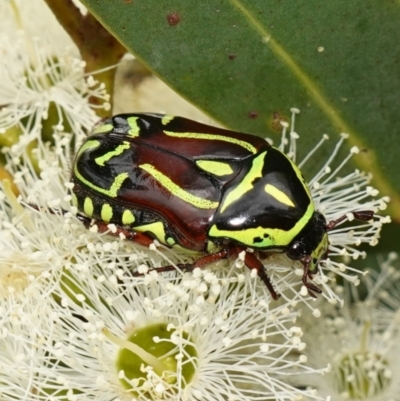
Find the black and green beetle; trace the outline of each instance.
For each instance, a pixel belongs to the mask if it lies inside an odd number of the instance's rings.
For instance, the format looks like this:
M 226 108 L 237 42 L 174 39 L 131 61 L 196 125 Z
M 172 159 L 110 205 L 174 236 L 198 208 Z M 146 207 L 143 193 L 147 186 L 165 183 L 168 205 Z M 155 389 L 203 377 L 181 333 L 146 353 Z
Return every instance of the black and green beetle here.
M 297 166 L 283 153 L 259 137 L 209 126 L 183 118 L 157 114 L 121 114 L 102 121 L 93 130 L 76 155 L 72 170 L 73 202 L 80 212 L 78 216 L 87 227 L 95 223 L 103 233 L 110 222 L 116 225 L 115 235 L 124 234 L 126 238 L 147 246 L 156 239 L 162 244 L 202 253 L 199 258 L 186 268 L 200 267 L 217 260 L 229 257 L 249 248 L 258 251 L 285 252 L 290 259 L 302 261 L 304 268 L 303 282 L 312 296 L 322 291 L 308 280 L 318 271 L 318 262 L 326 257 L 328 248 L 328 231 L 346 216 L 327 224 L 322 214 L 316 210 L 307 184 Z M 251 269 L 255 268 L 274 298 L 278 297 L 256 253 L 245 252 L 245 264 Z M 371 220 L 373 211 L 354 212 L 355 217 L 361 220 Z

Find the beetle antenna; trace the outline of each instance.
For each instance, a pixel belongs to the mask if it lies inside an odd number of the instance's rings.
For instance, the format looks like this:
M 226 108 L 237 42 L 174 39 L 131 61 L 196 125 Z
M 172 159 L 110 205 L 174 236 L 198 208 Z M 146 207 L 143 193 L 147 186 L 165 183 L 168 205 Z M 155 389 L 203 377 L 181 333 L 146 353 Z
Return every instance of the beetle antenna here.
M 374 215 L 374 212 L 370 210 L 366 210 L 364 211 L 360 211 L 350 212 L 353 214 L 354 218 L 360 221 L 368 221 L 372 219 Z M 342 216 L 335 220 L 330 221 L 326 226 L 326 230 L 329 231 L 336 227 L 337 225 L 349 217 L 348 216 L 347 214 Z

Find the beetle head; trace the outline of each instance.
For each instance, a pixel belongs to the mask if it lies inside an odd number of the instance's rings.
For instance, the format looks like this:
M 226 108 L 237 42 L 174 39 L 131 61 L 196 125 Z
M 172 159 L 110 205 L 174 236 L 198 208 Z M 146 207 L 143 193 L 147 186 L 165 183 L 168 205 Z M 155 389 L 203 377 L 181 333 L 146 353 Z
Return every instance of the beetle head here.
M 326 221 L 324 217 L 321 213 L 316 211 L 313 216 L 304 228 L 292 241 L 286 250 L 286 253 L 289 258 L 293 260 L 305 260 L 305 258 L 309 258 L 309 266 L 308 268 L 310 273 L 316 273 L 319 261 L 326 256 L 329 244 L 326 226 Z

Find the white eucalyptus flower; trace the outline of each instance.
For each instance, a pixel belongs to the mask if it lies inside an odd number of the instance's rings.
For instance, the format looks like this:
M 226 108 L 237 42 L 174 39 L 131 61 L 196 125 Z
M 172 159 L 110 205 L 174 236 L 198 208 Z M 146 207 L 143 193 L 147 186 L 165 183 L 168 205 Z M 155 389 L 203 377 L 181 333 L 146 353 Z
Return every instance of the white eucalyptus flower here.
M 61 212 L 70 209 L 71 196 L 69 192 L 68 173 L 71 158 L 71 135 L 55 134 L 55 147 L 51 149 L 40 142 L 36 152 L 41 173 L 37 175 L 28 157 L 24 156 L 21 162 L 14 166 L 11 159 L 8 164 L 20 194 L 18 198 L 13 193 L 9 183 L 3 182 L 0 187 L 0 305 L 16 300 L 25 305 L 35 301 L 40 294 L 51 295 L 63 271 L 73 266 L 76 271 L 88 269 L 94 263 L 107 269 L 108 263 L 116 263 L 120 259 L 125 260 L 128 255 L 132 267 L 137 269 L 140 264 L 146 263 L 158 265 L 162 264 L 162 258 L 159 254 L 148 255 L 144 248 L 138 249 L 124 241 L 114 239 L 107 235 L 100 235 L 93 230 L 88 230 L 69 212 Z M 100 248 L 104 245 L 105 249 L 109 249 L 111 262 L 104 255 Z M 129 251 L 124 249 L 129 245 Z M 115 254 L 116 249 L 121 250 Z
M 40 326 L 42 337 L 47 339 L 41 347 L 45 356 L 36 368 L 32 387 L 40 400 L 67 394 L 70 399 L 122 400 L 136 398 L 167 399 L 177 397 L 182 400 L 201 399 L 255 400 L 260 397 L 271 400 L 320 399 L 312 390 L 301 390 L 303 383 L 297 388 L 290 385 L 293 375 L 306 372 L 316 375 L 324 370 L 324 362 L 319 371 L 307 367 L 301 328 L 293 325 L 296 314 L 289 309 L 301 300 L 313 308 L 307 294 L 300 291 L 302 270 L 301 264 L 297 270 L 284 254 L 273 254 L 265 260 L 266 271 L 285 302 L 272 302 L 269 294 L 255 273 L 243 268 L 243 254 L 234 263 L 222 262 L 203 270 L 197 269 L 192 273 L 176 272 L 169 273 L 145 272 L 162 265 L 190 261 L 188 255 L 154 245 L 148 250 L 123 239 L 97 233 L 94 227 L 89 231 L 77 220 L 71 207 L 67 172 L 71 158 L 70 135 L 56 134 L 54 150 L 40 143 L 37 150 L 41 173 L 38 177 L 28 159 L 23 157 L 24 164 L 10 165 L 25 206 L 18 205 L 8 190 L 3 192 L 0 210 L 10 223 L 3 225 L 1 264 L 8 265 L 9 273 L 1 285 L 11 294 L 18 292 L 29 294 L 30 288 L 39 289 L 44 310 L 49 310 Z M 338 297 L 327 282 L 333 278 L 325 275 L 323 270 L 314 278 L 323 288 L 325 297 L 334 301 Z M 379 209 L 383 201 L 373 201 L 364 206 L 364 192 L 360 199 L 348 203 L 350 210 Z M 369 240 L 378 234 L 380 225 L 363 223 L 358 226 L 362 237 Z M 323 185 L 315 196 L 321 208 L 330 192 Z M 128 351 L 138 335 L 139 341 L 141 359 L 131 356 Z M 345 233 L 341 243 L 351 249 L 351 237 Z M 345 211 L 342 207 L 328 215 L 335 218 Z M 330 242 L 339 241 L 342 235 L 338 231 Z M 136 270 L 144 275 L 134 278 L 131 273 Z M 19 277 L 10 287 L 10 276 Z M 28 204 L 41 205 L 42 211 Z M 315 308 L 314 315 L 318 317 L 321 311 Z M 133 367 L 124 361 L 136 361 Z M 20 273 L 26 273 L 24 280 L 20 280 Z M 359 188 L 368 185 L 361 180 Z M 154 356 L 154 346 L 160 350 Z M 2 300 L 9 303 L 9 296 Z
M 188 260 L 187 256 L 153 246 L 148 250 L 122 239 L 88 230 L 70 213 L 52 214 L 57 210 L 68 210 L 70 199 L 66 174 L 71 156 L 68 136 L 56 133 L 54 150 L 42 145 L 37 149 L 42 173 L 37 175 L 27 159 L 13 171 L 24 205 L 19 204 L 6 184 L 3 190 L 0 211 L 2 215 L 0 264 L 6 268 L 0 278 L 1 294 L 0 303 L 9 311 L 31 306 L 42 320 L 34 329 L 40 334 L 40 346 L 33 355 L 28 388 L 25 380 L 16 385 L 15 394 L 27 394 L 21 400 L 63 399 L 67 393 L 68 399 L 127 400 L 134 398 L 168 399 L 179 396 L 181 400 L 208 399 L 254 400 L 262 394 L 265 399 L 286 401 L 300 399 L 307 395 L 318 401 L 312 390 L 300 390 L 286 383 L 287 377 L 302 372 L 319 373 L 307 367 L 302 351 L 305 345 L 301 339 L 301 331 L 293 324 L 296 317 L 287 304 L 272 302 L 268 292 L 256 275 L 244 269 L 240 259 L 235 263 L 221 263 L 213 269 L 196 269 L 193 273 L 175 272 L 160 274 L 154 271 L 139 277 L 131 277 L 133 269 L 143 273 L 154 267 Z M 141 334 L 147 338 L 152 329 L 158 336 L 174 334 L 162 340 L 160 351 L 171 353 L 158 371 L 154 356 L 143 367 L 145 375 L 138 378 L 130 372 L 138 368 L 127 367 L 120 361 L 135 359 L 120 348 L 130 345 L 133 336 Z M 7 337 L 7 341 L 15 340 L 13 347 L 25 347 L 33 342 L 22 330 L 21 337 Z M 29 203 L 43 207 L 40 211 Z M 0 376 L 0 382 L 11 380 Z
M 300 329 L 294 323 L 296 316 L 285 304 L 268 302 L 268 289 L 259 285 L 257 276 L 250 278 L 236 272 L 236 267 L 212 271 L 197 269 L 191 274 L 159 274 L 155 271 L 143 277 L 131 277 L 131 261 L 126 257 L 113 265 L 100 261 L 78 271 L 71 268 L 66 270 L 55 295 L 56 302 L 52 303 L 52 330 L 44 346 L 49 359 L 44 363 L 48 368 L 36 377 L 34 386 L 39 387 L 42 381 L 59 384 L 56 390 L 75 400 L 202 400 L 284 400 L 319 399 L 312 390 L 300 390 L 286 383 L 289 376 L 305 372 L 316 374 L 322 372 L 306 368 Z M 103 245 L 104 256 L 111 259 L 111 253 Z
M 94 97 L 104 101 L 103 105 L 98 107 L 111 108 L 108 103 L 109 95 L 105 92 L 104 85 L 84 73 L 85 64 L 72 41 L 65 35 L 59 35 L 63 30 L 51 15 L 43 1 L 31 0 L 28 5 L 20 0 L 3 1 L 0 10 L 4 19 L 10 21 L 0 27 L 0 50 L 2 57 L 0 68 L 0 145 L 6 147 L 3 151 L 10 149 L 14 157 L 19 157 L 34 140 L 43 138 L 50 140 L 54 130 L 60 131 L 74 132 L 79 142 L 98 119 L 93 109 L 95 105 L 89 104 L 88 99 Z M 45 36 L 40 28 L 40 24 L 36 24 L 36 31 L 30 22 L 34 14 L 39 21 L 42 14 L 49 16 L 46 29 L 52 33 Z
M 37 373 L 46 369 L 45 362 L 48 358 L 46 349 L 42 346 L 45 342 L 41 329 L 45 327 L 47 336 L 51 332 L 49 316 L 52 312 L 48 303 L 44 302 L 44 295 L 38 292 L 36 298 L 31 297 L 30 301 L 23 304 L 18 300 L 10 297 L 7 304 L 0 300 L 0 400 L 5 401 L 47 399 L 44 387 L 35 387 Z
M 400 303 L 393 304 L 392 299 L 400 299 L 400 278 L 399 273 L 392 265 L 394 259 L 392 253 L 381 265 L 379 273 L 363 280 L 368 290 L 366 298 L 361 301 L 357 291 L 353 288 L 346 291 L 348 298 L 344 307 L 340 308 L 323 302 L 320 307 L 323 318 L 311 321 L 309 317 L 299 321 L 300 325 L 305 331 L 304 339 L 308 346 L 305 351 L 311 365 L 315 368 L 330 365 L 331 371 L 316 380 L 312 377 L 304 377 L 298 382 L 303 384 L 307 383 L 316 387 L 319 395 L 333 401 L 363 400 L 372 401 L 393 401 L 400 400 L 400 382 L 397 376 L 400 366 Z M 389 300 L 390 307 L 385 303 Z
M 84 65 L 76 49 L 54 19 L 47 21 L 55 33 L 44 38 L 37 24 L 30 23 L 30 14 L 43 10 L 43 2 L 12 0 L 0 4 L 0 11 L 5 22 L 0 29 L 0 50 L 3 58 L 0 67 L 0 144 L 7 156 L 7 167 L 12 174 L 20 195 L 16 197 L 7 181 L 0 186 L 0 400 L 14 400 L 93 400 L 100 401 L 149 400 L 272 401 L 319 400 L 330 395 L 367 397 L 393 393 L 397 388 L 391 374 L 396 371 L 393 356 L 398 351 L 393 340 L 397 334 L 397 302 L 380 291 L 379 301 L 358 303 L 356 311 L 363 311 L 363 318 L 347 324 L 350 309 L 339 310 L 334 307 L 342 293 L 335 281 L 336 274 L 357 285 L 359 281 L 357 271 L 347 265 L 351 259 L 365 256 L 356 248 L 363 243 L 376 245 L 381 227 L 389 219 L 378 214 L 386 207 L 387 198 L 377 198 L 378 192 L 369 186 L 370 176 L 359 171 L 344 175 L 342 168 L 357 150 L 353 148 L 345 160 L 337 162 L 344 135 L 335 146 L 331 156 L 309 183 L 316 207 L 330 223 L 339 220 L 329 231 L 329 255 L 312 278 L 330 303 L 316 302 L 302 283 L 303 265 L 291 260 L 283 253 L 272 253 L 262 260 L 273 285 L 282 298 L 276 302 L 256 275 L 244 267 L 244 252 L 236 260 L 223 261 L 189 273 L 179 270 L 162 274 L 154 271 L 157 267 L 191 262 L 191 255 L 153 243 L 148 249 L 112 235 L 115 227 L 110 224 L 108 233 L 97 233 L 95 225 L 88 231 L 76 216 L 77 211 L 71 204 L 70 166 L 76 148 L 97 119 L 88 98 L 96 97 L 104 101 L 104 108 L 110 107 L 103 85 L 84 73 Z M 327 315 L 307 331 L 309 348 L 302 338 L 303 330 L 294 323 L 298 314 L 291 309 L 300 302 L 313 309 L 314 316 Z M 319 347 L 325 336 L 331 346 L 352 333 L 357 346 L 349 347 L 342 359 L 325 358 Z M 292 126 L 284 125 L 282 142 L 279 148 L 295 161 L 298 135 L 293 128 L 297 109 L 292 109 Z M 374 212 L 371 221 L 345 223 L 364 211 Z M 316 159 L 316 153 L 326 140 L 326 135 L 298 166 Z M 329 361 L 336 375 L 325 375 L 321 381 L 311 378 L 325 372 Z M 306 386 L 308 382 L 320 388 L 321 396 Z M 299 386 L 290 384 L 297 375 Z M 377 286 L 368 282 L 374 295 Z M 307 354 L 313 363 L 311 368 L 307 363 Z

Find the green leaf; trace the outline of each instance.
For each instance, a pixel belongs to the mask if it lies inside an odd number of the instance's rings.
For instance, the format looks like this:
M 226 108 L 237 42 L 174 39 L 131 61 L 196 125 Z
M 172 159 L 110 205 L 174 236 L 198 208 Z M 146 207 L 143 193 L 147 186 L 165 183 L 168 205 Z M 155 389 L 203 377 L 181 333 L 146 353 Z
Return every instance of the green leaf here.
M 151 69 L 178 92 L 212 116 L 231 128 L 270 137 L 278 137 L 279 119 L 289 119 L 288 109 L 293 105 L 301 110 L 296 130 L 307 138 L 301 142 L 307 148 L 325 133 L 334 137 L 345 131 L 350 134 L 349 146 L 357 145 L 363 150 L 356 159 L 357 166 L 374 174 L 374 185 L 392 198 L 392 213 L 400 222 L 400 181 L 397 177 L 400 167 L 399 147 L 400 143 L 400 120 L 398 113 L 400 90 L 400 1 L 376 0 L 297 0 L 222 0 L 216 1 L 160 0 L 83 0 L 84 4 L 117 38 Z

